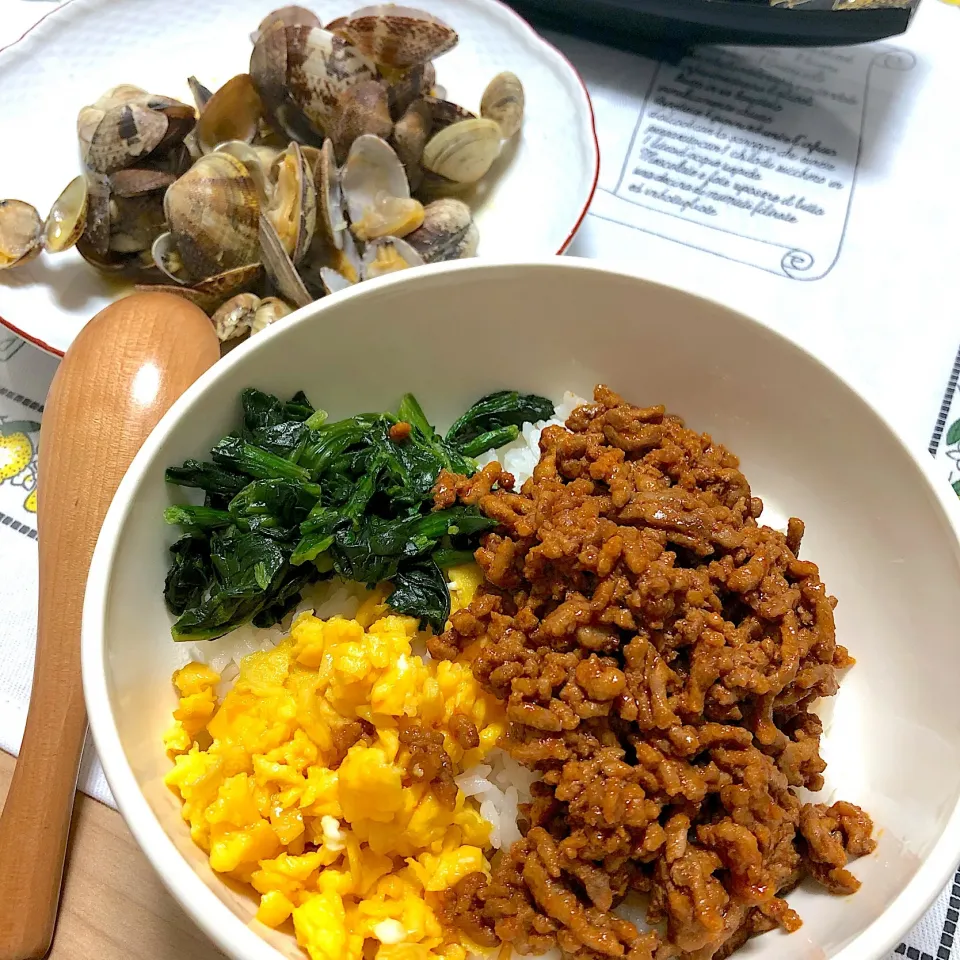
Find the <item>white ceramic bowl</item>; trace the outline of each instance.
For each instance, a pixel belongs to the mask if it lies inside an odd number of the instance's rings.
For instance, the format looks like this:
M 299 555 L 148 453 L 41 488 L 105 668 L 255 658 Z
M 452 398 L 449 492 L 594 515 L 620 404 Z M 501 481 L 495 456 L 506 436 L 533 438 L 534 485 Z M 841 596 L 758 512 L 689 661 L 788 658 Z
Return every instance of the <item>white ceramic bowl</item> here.
M 284 0 L 66 0 L 16 43 L 0 51 L 0 126 L 5 142 L 24 144 L 24 149 L 0 150 L 0 198 L 17 198 L 33 204 L 43 217 L 64 186 L 81 171 L 74 127 L 78 110 L 118 83 L 130 83 L 193 103 L 186 81 L 193 74 L 213 90 L 249 66 L 250 34 L 266 13 L 284 4 Z M 501 70 L 515 71 L 525 85 L 526 105 L 523 129 L 481 184 L 484 193 L 471 201 L 480 234 L 479 256 L 508 260 L 540 258 L 563 252 L 570 243 L 594 193 L 599 172 L 599 152 L 589 94 L 572 64 L 500 0 L 417 0 L 413 5 L 436 14 L 456 29 L 461 37 L 456 48 L 436 60 L 438 80 L 453 101 L 476 111 L 487 83 Z M 73 250 L 0 273 L 0 322 L 47 351 L 62 355 L 84 323 L 118 295 L 117 283 L 94 270 Z M 326 23 L 363 5 L 362 0 L 301 0 Z M 43 111 L 42 136 L 36 134 L 38 105 Z
M 189 390 L 157 427 L 132 465 L 106 518 L 89 576 L 83 627 L 83 672 L 91 727 L 113 794 L 139 843 L 178 901 L 229 956 L 241 960 L 276 960 L 273 946 L 245 925 L 254 907 L 214 878 L 180 818 L 177 801 L 161 782 L 170 765 L 160 742 L 175 700 L 169 678 L 178 660 L 161 594 L 170 534 L 160 516 L 172 496 L 163 479 L 164 467 L 202 454 L 233 425 L 240 389 L 249 386 L 287 395 L 300 388 L 334 417 L 394 406 L 404 391 L 413 391 L 440 426 L 490 389 L 509 387 L 555 395 L 569 388 L 583 395 L 603 381 L 639 404 L 663 403 L 740 455 L 746 476 L 775 524 L 794 514 L 807 522 L 803 555 L 818 562 L 825 582 L 838 599 L 838 635 L 859 660 L 825 709 L 826 794 L 860 803 L 874 816 L 880 833 L 877 853 L 852 865 L 864 886 L 853 898 L 836 898 L 805 886 L 789 896 L 805 923 L 796 934 L 767 933 L 744 949 L 753 960 L 875 960 L 894 944 L 942 888 L 960 857 L 960 700 L 955 693 L 960 664 L 955 611 L 960 589 L 958 504 L 928 463 L 915 460 L 874 410 L 813 357 L 763 326 L 716 304 L 582 261 L 559 260 L 543 265 L 452 264 L 364 284 L 332 302 L 319 302 L 235 350 Z M 287 956 L 300 955 L 290 939 L 263 931 Z

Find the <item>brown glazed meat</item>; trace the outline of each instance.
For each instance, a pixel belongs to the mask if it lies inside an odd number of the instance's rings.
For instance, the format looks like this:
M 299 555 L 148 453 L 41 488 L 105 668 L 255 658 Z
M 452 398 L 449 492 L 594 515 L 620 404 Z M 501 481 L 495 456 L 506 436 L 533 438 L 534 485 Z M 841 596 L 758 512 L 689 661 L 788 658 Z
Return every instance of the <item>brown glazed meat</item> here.
M 846 860 L 873 850 L 871 818 L 850 803 L 804 804 L 795 791 L 822 789 L 821 722 L 810 710 L 814 700 L 838 692 L 837 671 L 854 663 L 835 637 L 833 607 L 814 563 L 797 558 L 804 525 L 793 518 L 785 534 L 757 524 L 763 505 L 752 493 L 734 455 L 659 407 L 637 408 L 600 386 L 593 402 L 575 409 L 564 427 L 544 430 L 538 467 L 519 492 L 495 463 L 470 479 L 443 473 L 435 490 L 438 506 L 471 501 L 500 524 L 476 554 L 488 582 L 430 645 L 434 657 L 468 657 L 479 682 L 505 702 L 510 726 L 504 746 L 516 759 L 542 774 L 524 814 L 524 837 L 496 859 L 492 880 L 473 874 L 447 895 L 441 912 L 482 945 L 501 941 L 524 955 L 557 946 L 573 958 L 722 960 L 752 935 L 778 926 L 795 931 L 801 920 L 781 897 L 807 875 L 839 895 L 858 889 Z M 642 934 L 613 911 L 630 891 L 647 895 L 651 930 Z

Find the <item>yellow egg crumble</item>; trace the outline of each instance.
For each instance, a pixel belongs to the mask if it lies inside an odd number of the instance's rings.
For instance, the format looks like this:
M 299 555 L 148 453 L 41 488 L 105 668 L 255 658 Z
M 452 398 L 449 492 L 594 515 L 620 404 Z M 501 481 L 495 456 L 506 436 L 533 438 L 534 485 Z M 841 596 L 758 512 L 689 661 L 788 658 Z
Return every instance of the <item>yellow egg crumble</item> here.
M 244 657 L 237 680 L 219 704 L 215 689 L 221 677 L 209 667 L 194 661 L 173 674 L 181 699 L 164 742 L 175 763 L 165 782 L 181 795 L 183 816 L 214 870 L 251 886 L 261 898 L 257 919 L 274 928 L 291 919 L 297 940 L 313 960 L 418 960 L 433 957 L 463 960 L 469 945 L 455 932 L 441 927 L 430 901 L 471 872 L 490 872 L 486 857 L 489 829 L 475 803 L 458 790 L 453 809 L 440 804 L 429 785 L 411 778 L 411 751 L 399 741 L 399 725 L 414 719 L 427 729 L 441 732 L 455 775 L 480 762 L 496 744 L 504 730 L 502 707 L 483 692 L 465 664 L 420 659 L 410 651 L 418 626 L 412 618 L 389 615 L 375 597 L 363 605 L 355 620 L 299 615 L 289 636 L 273 649 Z M 452 734 L 449 722 L 457 713 L 472 719 L 480 736 L 480 747 L 464 751 Z M 365 720 L 367 735 L 342 752 L 335 747 L 338 729 Z

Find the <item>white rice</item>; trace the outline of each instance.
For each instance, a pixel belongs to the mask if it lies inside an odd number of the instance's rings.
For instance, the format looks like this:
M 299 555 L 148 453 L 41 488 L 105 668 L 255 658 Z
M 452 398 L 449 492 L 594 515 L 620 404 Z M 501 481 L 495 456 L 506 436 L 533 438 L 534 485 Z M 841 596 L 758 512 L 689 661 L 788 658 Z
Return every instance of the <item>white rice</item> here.
M 318 584 L 306 591 L 300 603 L 279 625 L 269 628 L 242 627 L 215 641 L 178 644 L 181 666 L 192 660 L 207 663 L 222 676 L 218 695 L 223 696 L 238 674 L 238 662 L 248 654 L 272 648 L 288 634 L 292 620 L 302 612 L 309 611 L 322 619 L 338 616 L 353 618 L 369 593 L 363 585 L 335 579 Z M 457 778 L 457 784 L 464 794 L 478 802 L 481 816 L 491 824 L 491 843 L 494 848 L 507 848 L 522 837 L 518 826 L 519 804 L 531 801 L 531 784 L 539 778 L 499 748 L 489 754 L 486 762 L 466 771 Z M 518 487 L 531 475 L 540 458 L 539 441 L 542 430 L 549 425 L 562 425 L 575 407 L 586 401 L 568 391 L 557 405 L 554 418 L 534 424 L 525 423 L 517 440 L 483 456 L 480 465 L 497 460 L 516 478 Z M 429 659 L 421 638 L 414 641 L 413 654 Z

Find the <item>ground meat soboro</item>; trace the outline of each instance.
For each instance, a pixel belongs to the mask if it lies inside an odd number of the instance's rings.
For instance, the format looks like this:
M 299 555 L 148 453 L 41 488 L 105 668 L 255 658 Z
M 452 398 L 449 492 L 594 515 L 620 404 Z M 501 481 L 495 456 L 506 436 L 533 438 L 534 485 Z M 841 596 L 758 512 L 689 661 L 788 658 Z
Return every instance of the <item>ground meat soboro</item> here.
M 539 465 L 519 493 L 495 463 L 470 480 L 444 473 L 436 489 L 438 505 L 473 502 L 500 524 L 476 554 L 488 582 L 430 645 L 434 657 L 467 656 L 480 683 L 505 701 L 511 723 L 505 746 L 514 757 L 542 774 L 523 822 L 525 837 L 498 858 L 491 881 L 471 875 L 448 898 L 444 913 L 483 945 L 500 940 L 523 954 L 558 947 L 575 958 L 720 960 L 754 934 L 779 926 L 794 931 L 801 921 L 780 896 L 809 875 L 833 893 L 852 893 L 860 884 L 846 869 L 847 859 L 873 850 L 871 818 L 850 803 L 803 804 L 794 790 L 822 788 L 821 723 L 810 708 L 815 699 L 837 693 L 837 671 L 854 663 L 835 637 L 833 607 L 814 563 L 797 558 L 804 525 L 791 519 L 786 535 L 757 523 L 762 510 L 732 454 L 660 407 L 637 408 L 600 386 L 593 402 L 575 409 L 564 427 L 544 430 Z M 653 931 L 641 934 L 613 911 L 630 890 L 647 894 Z

